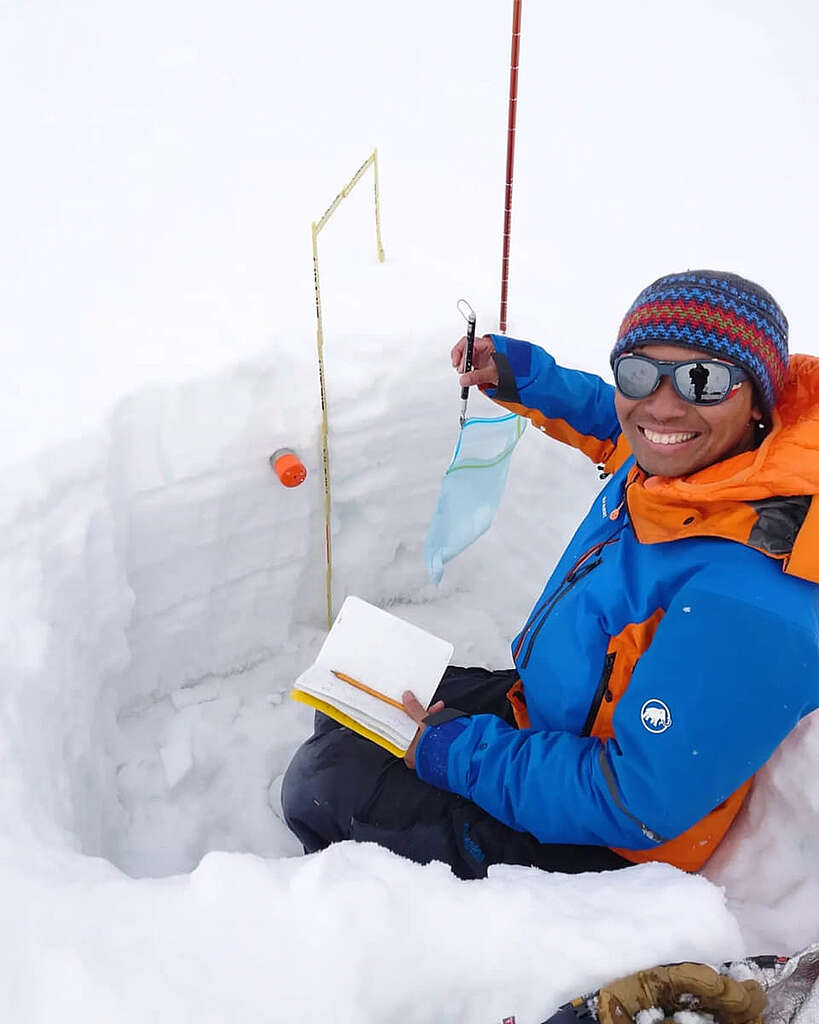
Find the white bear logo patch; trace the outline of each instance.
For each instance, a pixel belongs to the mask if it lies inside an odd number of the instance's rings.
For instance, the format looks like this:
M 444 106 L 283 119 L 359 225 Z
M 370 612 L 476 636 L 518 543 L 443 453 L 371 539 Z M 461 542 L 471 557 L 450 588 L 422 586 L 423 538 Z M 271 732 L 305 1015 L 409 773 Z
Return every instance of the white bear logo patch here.
M 649 699 L 643 705 L 641 711 L 641 722 L 649 732 L 656 734 L 664 732 L 671 726 L 672 722 L 670 710 L 664 702 L 658 699 Z

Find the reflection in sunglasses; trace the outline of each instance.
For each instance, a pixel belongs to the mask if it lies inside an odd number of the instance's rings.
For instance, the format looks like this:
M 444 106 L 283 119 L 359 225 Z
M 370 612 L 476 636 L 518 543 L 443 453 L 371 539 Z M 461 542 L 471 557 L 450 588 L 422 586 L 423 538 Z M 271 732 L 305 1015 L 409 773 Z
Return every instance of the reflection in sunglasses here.
M 742 368 L 717 360 L 703 360 L 679 362 L 660 360 L 637 354 L 625 354 L 615 361 L 615 381 L 618 388 L 626 397 L 635 400 L 646 398 L 656 390 L 664 377 L 669 377 L 676 392 L 683 400 L 696 404 L 715 404 L 725 400 L 747 378 L 747 374 Z

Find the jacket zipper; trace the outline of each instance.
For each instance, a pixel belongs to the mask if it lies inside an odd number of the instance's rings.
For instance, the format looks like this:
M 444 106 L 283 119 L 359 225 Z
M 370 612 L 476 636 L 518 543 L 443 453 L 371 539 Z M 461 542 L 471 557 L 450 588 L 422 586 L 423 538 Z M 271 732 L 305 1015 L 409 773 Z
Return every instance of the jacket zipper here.
M 610 695 L 608 687 L 616 657 L 615 653 L 611 652 L 606 655 L 603 671 L 582 730 L 580 735 L 589 737 L 604 696 Z
M 619 534 L 623 528 L 622 525 L 615 535 L 594 545 L 580 556 L 569 570 L 555 591 L 545 599 L 541 605 L 534 610 L 522 634 L 513 657 L 517 659 L 528 636 L 529 642 L 520 667 L 525 668 L 530 660 L 535 640 L 543 625 L 557 604 L 581 579 L 600 565 L 602 561 L 601 553 L 606 546 L 619 540 Z
M 516 658 L 520 652 L 526 637 L 532 625 L 537 618 L 558 595 L 562 587 L 573 578 L 573 576 L 587 559 L 598 554 L 606 544 L 612 540 L 598 543 L 581 555 L 570 568 L 553 594 L 546 597 L 541 605 L 535 608 L 531 614 L 521 634 L 520 640 L 513 656 Z
M 588 562 L 580 569 L 565 579 L 546 606 L 537 624 L 532 630 L 526 650 L 520 668 L 527 668 L 537 636 L 554 608 L 565 595 L 582 579 L 601 564 L 603 559 L 599 557 L 593 561 Z

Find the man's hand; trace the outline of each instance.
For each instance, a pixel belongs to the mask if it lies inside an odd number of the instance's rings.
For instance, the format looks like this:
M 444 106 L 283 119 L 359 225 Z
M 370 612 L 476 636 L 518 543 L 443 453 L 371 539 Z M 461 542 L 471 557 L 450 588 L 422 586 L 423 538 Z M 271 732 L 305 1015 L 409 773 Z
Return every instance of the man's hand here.
M 415 752 L 422 733 L 426 727 L 422 720 L 429 714 L 441 710 L 444 706 L 444 702 L 440 700 L 436 702 L 426 711 L 411 691 L 405 691 L 402 696 L 402 702 L 407 713 L 419 726 L 414 738 L 403 759 L 409 769 L 415 769 Z
M 485 335 L 475 339 L 473 350 L 473 370 L 468 373 L 461 373 L 459 377 L 459 383 L 461 387 L 467 387 L 475 385 L 497 386 L 499 382 L 498 371 L 492 356 L 494 352 L 494 344 L 490 336 Z M 466 338 L 462 337 L 452 350 L 451 354 L 452 366 L 460 371 L 463 365 L 466 342 Z

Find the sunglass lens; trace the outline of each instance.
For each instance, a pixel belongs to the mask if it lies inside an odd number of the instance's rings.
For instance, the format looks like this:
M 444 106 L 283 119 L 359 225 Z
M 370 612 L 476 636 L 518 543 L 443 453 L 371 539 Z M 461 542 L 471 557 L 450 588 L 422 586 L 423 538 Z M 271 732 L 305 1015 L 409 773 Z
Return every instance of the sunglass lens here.
M 731 386 L 731 377 L 729 368 L 719 363 L 710 362 L 706 363 L 683 363 L 674 370 L 675 382 L 680 395 L 690 402 L 704 404 L 718 402 L 725 398 Z
M 616 383 L 619 390 L 628 398 L 637 399 L 646 397 L 652 393 L 658 382 L 659 374 L 653 363 L 638 356 L 625 356 L 618 361 L 616 367 Z

